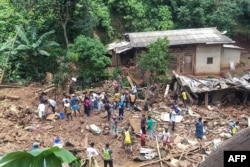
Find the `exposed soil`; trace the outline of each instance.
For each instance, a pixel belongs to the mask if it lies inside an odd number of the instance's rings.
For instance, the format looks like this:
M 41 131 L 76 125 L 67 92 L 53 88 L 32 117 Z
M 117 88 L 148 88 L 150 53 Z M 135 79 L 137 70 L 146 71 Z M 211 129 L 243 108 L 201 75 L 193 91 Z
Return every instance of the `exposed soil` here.
M 20 88 L 10 88 L 0 89 L 0 97 L 11 96 L 19 96 L 20 100 L 13 100 L 6 98 L 0 99 L 0 156 L 11 151 L 22 150 L 31 150 L 33 142 L 37 141 L 42 143 L 43 147 L 47 147 L 52 146 L 54 138 L 58 136 L 62 139 L 63 143 L 69 143 L 73 145 L 65 148 L 72 149 L 76 149 L 80 151 L 78 154 L 81 158 L 85 158 L 85 149 L 91 141 L 95 141 L 95 147 L 100 151 L 105 143 L 109 142 L 113 152 L 114 164 L 119 167 L 138 166 L 144 162 L 138 163 L 133 161 L 133 156 L 138 155 L 138 151 L 140 147 L 140 138 L 133 134 L 133 154 L 126 154 L 122 146 L 122 139 L 116 137 L 110 133 L 97 135 L 86 129 L 86 125 L 95 124 L 103 129 L 104 125 L 109 123 L 105 117 L 105 112 L 97 114 L 92 111 L 90 118 L 83 114 L 83 106 L 80 105 L 82 113 L 80 116 L 77 112 L 77 117 L 73 117 L 73 121 L 69 121 L 57 119 L 50 121 L 40 122 L 36 111 L 38 104 L 38 92 L 43 86 L 39 84 L 32 84 L 28 86 Z M 186 145 L 188 139 L 197 144 L 197 140 L 194 136 L 194 123 L 200 115 L 208 122 L 204 148 L 210 152 L 213 146 L 212 141 L 217 138 L 221 138 L 222 141 L 226 139 L 219 135 L 228 127 L 227 121 L 232 120 L 239 120 L 241 128 L 247 127 L 247 119 L 250 115 L 246 106 L 229 104 L 220 108 L 214 107 L 214 109 L 208 110 L 201 106 L 191 105 L 190 109 L 196 113 L 193 115 L 185 111 L 185 119 L 181 123 L 177 123 L 176 131 L 171 132 L 171 139 L 173 142 L 173 149 L 169 150 L 169 154 L 163 153 L 162 157 L 179 158 L 183 158 L 186 164 L 193 165 L 204 160 L 202 154 L 197 151 L 197 145 L 193 145 L 189 143 L 189 151 L 193 153 L 188 155 L 188 151 L 183 155 L 183 151 L 179 143 L 185 139 Z M 169 127 L 169 123 L 160 121 L 160 117 L 161 112 L 169 112 L 170 108 L 167 104 L 171 103 L 171 98 L 163 98 L 163 93 L 161 90 L 158 94 L 151 97 L 151 114 L 155 121 L 157 130 L 163 127 Z M 125 119 L 117 125 L 121 127 L 127 126 L 130 118 L 138 119 L 138 126 L 142 112 L 137 112 L 133 115 L 129 110 L 125 110 Z M 56 99 L 58 104 L 57 112 L 63 111 L 61 103 L 62 99 L 62 91 L 58 90 L 56 92 L 52 91 L 46 95 L 50 98 Z M 147 140 L 146 145 L 156 148 L 156 142 Z M 101 157 L 99 155 L 96 159 L 101 167 L 103 163 Z M 137 104 L 142 107 L 143 99 L 138 99 Z M 113 94 L 111 86 L 107 91 L 110 96 Z M 159 163 L 155 163 L 148 166 L 159 166 Z M 104 86 L 96 89 L 102 89 L 106 86 Z M 78 95 L 82 95 L 82 92 L 78 92 Z M 181 107 L 183 102 L 179 101 Z M 161 142 L 159 147 L 162 147 Z
M 88 133 L 88 144 L 93 140 L 96 144 L 96 148 L 100 151 L 105 143 L 109 142 L 110 146 L 113 150 L 113 154 L 115 166 L 122 166 L 128 162 L 132 157 L 124 153 L 124 151 L 121 147 L 123 143 L 110 134 L 106 135 L 100 134 L 101 135 L 96 135 L 90 132 L 85 128 L 87 124 L 95 124 L 101 128 L 109 122 L 105 118 L 101 118 L 107 113 L 96 114 L 94 111 L 89 118 L 82 112 L 82 116 L 77 113 L 77 117 L 73 117 L 73 121 L 69 121 L 56 119 L 55 121 L 49 121 L 41 122 L 35 112 L 38 105 L 38 95 L 36 92 L 40 90 L 42 85 L 35 84 L 29 85 L 31 86 L 20 88 L 9 88 L 0 90 L 0 96 L 8 95 L 11 96 L 20 96 L 20 100 L 14 100 L 6 99 L 0 102 L 0 111 L 1 109 L 0 118 L 0 155 L 17 150 L 28 150 L 32 148 L 33 142 L 37 141 L 42 143 L 43 147 L 47 147 L 52 146 L 54 138 L 58 136 L 61 138 L 64 143 L 68 142 L 74 145 L 74 149 L 80 150 L 79 155 L 84 158 L 85 154 L 85 137 Z M 58 105 L 57 112 L 61 111 L 62 107 L 60 103 L 62 98 L 61 94 L 58 90 L 57 101 Z M 102 160 L 99 156 L 97 159 L 100 164 L 102 164 Z M 54 93 L 50 93 L 49 97 L 54 99 Z M 130 115 L 129 111 L 126 111 L 126 118 Z M 127 124 L 125 120 L 122 124 L 123 125 Z M 83 110 L 83 106 L 81 104 L 81 110 Z

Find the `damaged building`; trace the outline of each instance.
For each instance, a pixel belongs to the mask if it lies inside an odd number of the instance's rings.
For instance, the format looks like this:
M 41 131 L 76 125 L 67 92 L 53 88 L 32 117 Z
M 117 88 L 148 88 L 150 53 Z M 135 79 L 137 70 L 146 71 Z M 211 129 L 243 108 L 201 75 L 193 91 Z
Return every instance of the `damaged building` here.
M 226 78 L 201 78 L 193 77 L 189 76 L 179 75 L 173 71 L 174 76 L 171 88 L 176 94 L 180 94 L 181 90 L 185 90 L 191 102 L 195 101 L 200 105 L 205 103 L 206 108 L 209 104 L 218 105 L 223 105 L 228 103 L 233 104 L 247 104 L 250 100 L 249 96 L 250 86 L 250 72 L 245 73 L 241 78 L 232 77 L 229 72 Z
M 210 28 L 203 28 L 185 29 L 173 30 L 161 31 L 145 32 L 141 32 L 125 33 L 125 41 L 110 44 L 108 47 L 108 52 L 112 60 L 112 66 L 116 67 L 119 66 L 127 66 L 136 64 L 137 57 L 139 57 L 142 51 L 145 51 L 147 46 L 155 41 L 160 38 L 168 37 L 169 43 L 170 53 L 174 59 L 169 64 L 171 65 L 168 70 L 174 70 L 180 74 L 191 74 L 195 75 L 214 74 L 220 74 L 221 70 L 228 68 L 235 68 L 240 62 L 240 58 L 243 48 L 233 45 L 234 41 L 219 31 L 214 27 Z

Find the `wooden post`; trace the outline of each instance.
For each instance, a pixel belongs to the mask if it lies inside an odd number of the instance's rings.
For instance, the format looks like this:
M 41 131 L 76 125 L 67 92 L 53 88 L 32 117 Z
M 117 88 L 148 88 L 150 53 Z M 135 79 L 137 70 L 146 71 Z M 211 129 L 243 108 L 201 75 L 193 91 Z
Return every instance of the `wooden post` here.
M 192 97 L 188 91 L 182 84 L 179 78 L 179 75 L 174 71 L 171 72 L 174 74 L 174 75 L 177 81 L 182 88 L 184 90 L 185 90 L 186 93 L 188 97 L 192 104 L 193 100 L 194 101 Z
M 156 135 L 157 150 L 158 150 L 159 158 L 161 160 L 161 153 L 160 153 L 158 140 Z M 161 167 L 163 167 L 162 161 L 161 161 L 160 162 Z
M 208 92 L 205 92 L 205 107 L 207 110 L 208 106 Z
M 167 84 L 164 95 L 164 98 L 167 97 L 169 89 L 169 84 Z

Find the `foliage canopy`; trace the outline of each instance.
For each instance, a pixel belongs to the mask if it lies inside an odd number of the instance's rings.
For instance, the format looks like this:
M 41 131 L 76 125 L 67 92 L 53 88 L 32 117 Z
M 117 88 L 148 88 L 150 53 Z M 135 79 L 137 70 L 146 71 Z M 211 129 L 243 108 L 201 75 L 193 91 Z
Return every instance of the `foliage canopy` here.
M 167 38 L 162 38 L 164 39 L 159 39 L 155 42 L 149 45 L 148 44 L 147 51 L 141 54 L 138 65 L 141 69 L 141 70 L 149 73 L 148 80 L 150 84 L 156 81 L 163 81 L 167 79 L 167 73 L 169 54 L 169 50 L 168 46 L 169 42 Z
M 92 82 L 99 81 L 107 76 L 104 69 L 111 63 L 109 57 L 105 56 L 106 52 L 106 47 L 99 41 L 98 40 L 87 37 L 81 35 L 81 36 L 77 37 L 74 43 L 69 46 L 67 55 L 68 55 L 71 61 L 75 62 L 76 65 L 78 70 L 79 77 L 82 78 L 82 79 L 84 83 L 88 83 Z

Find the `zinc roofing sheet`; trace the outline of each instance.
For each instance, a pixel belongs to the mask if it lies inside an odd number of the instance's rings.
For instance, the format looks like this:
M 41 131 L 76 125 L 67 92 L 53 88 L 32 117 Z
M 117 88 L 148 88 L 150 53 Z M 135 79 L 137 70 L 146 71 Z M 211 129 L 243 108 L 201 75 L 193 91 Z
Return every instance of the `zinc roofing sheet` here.
M 195 44 L 210 43 L 208 44 L 217 43 L 222 43 L 220 44 L 229 43 L 234 43 L 234 41 L 216 29 L 216 27 L 212 27 L 210 28 L 200 28 L 188 29 L 170 30 L 162 31 L 144 32 L 140 32 L 126 33 L 126 34 L 129 38 L 131 45 L 131 47 L 145 47 L 151 43 L 155 42 L 158 38 L 163 38 L 167 37 L 169 41 L 169 45 L 180 45 L 191 44 Z

